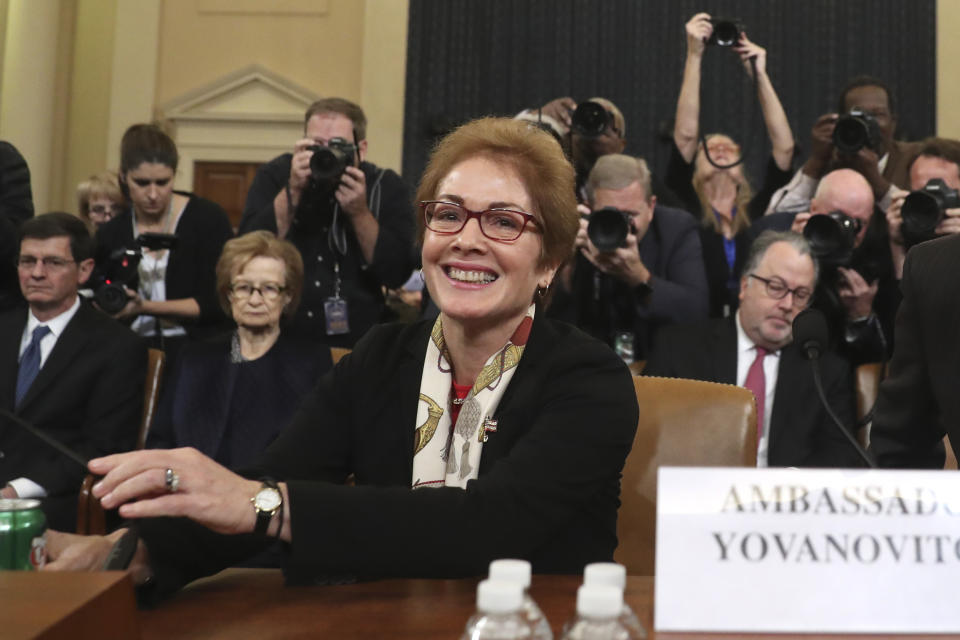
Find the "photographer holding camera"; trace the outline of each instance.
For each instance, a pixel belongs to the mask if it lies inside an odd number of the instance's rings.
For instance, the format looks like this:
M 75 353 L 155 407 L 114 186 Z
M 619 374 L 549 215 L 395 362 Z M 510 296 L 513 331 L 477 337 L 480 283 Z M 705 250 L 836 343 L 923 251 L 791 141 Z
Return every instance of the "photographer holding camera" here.
M 708 294 L 696 221 L 689 213 L 657 204 L 657 197 L 650 195 L 650 173 L 645 160 L 612 153 L 597 160 L 585 184 L 590 208 L 580 207 L 583 214 L 575 244 L 578 250 L 571 272 L 563 278 L 569 282 L 569 291 L 562 291 L 548 313 L 571 322 L 614 347 L 626 359 L 643 359 L 649 351 L 655 331 L 662 324 L 693 321 L 706 317 Z
M 918 145 L 893 139 L 897 123 L 894 97 L 884 81 L 868 76 L 860 76 L 851 80 L 840 94 L 837 112 L 821 115 L 811 128 L 811 146 L 809 158 L 787 185 L 776 192 L 770 200 L 766 213 L 807 211 L 812 197 L 821 178 L 834 169 L 849 168 L 861 173 L 870 185 L 879 208 L 886 211 L 897 191 L 908 187 L 908 161 Z
M 908 166 L 910 192 L 898 191 L 887 211 L 887 219 L 890 229 L 891 249 L 898 281 L 902 276 L 903 265 L 907 250 L 915 244 L 943 235 L 960 233 L 960 141 L 943 138 L 929 138 L 921 142 L 916 154 L 911 159 Z
M 300 250 L 305 266 L 303 297 L 290 332 L 312 340 L 323 340 L 332 346 L 351 347 L 381 316 L 385 307 L 382 286 L 397 287 L 405 282 L 413 268 L 414 219 L 407 187 L 396 173 L 367 162 L 366 118 L 360 106 L 341 98 L 326 98 L 311 104 L 305 115 L 305 136 L 295 144 L 293 153 L 282 154 L 259 168 L 249 191 L 239 232 L 266 229 L 291 242 Z
M 710 292 L 710 317 L 725 317 L 735 311 L 739 303 L 740 275 L 753 237 L 748 231 L 752 219 L 761 216 L 772 193 L 789 180 L 795 144 L 787 117 L 766 70 L 766 50 L 750 41 L 736 22 L 699 12 L 685 24 L 687 55 L 677 104 L 673 135 L 674 143 L 664 181 L 682 200 L 686 209 L 701 219 L 701 240 Z M 744 172 L 741 147 L 726 134 L 716 133 L 700 137 L 700 93 L 702 60 L 709 44 L 729 48 L 741 58 L 748 75 L 755 78 L 757 95 L 772 146 L 761 190 L 756 193 Z
M 892 349 L 894 316 L 900 301 L 900 294 L 890 249 L 889 234 L 885 214 L 875 207 L 873 189 L 863 175 L 851 169 L 837 169 L 827 174 L 819 182 L 808 211 L 797 214 L 779 213 L 767 216 L 753 227 L 758 232 L 765 228 L 781 229 L 785 227 L 805 235 L 820 266 L 821 274 L 812 304 L 823 311 L 827 318 L 831 337 L 839 352 L 854 364 L 883 361 Z

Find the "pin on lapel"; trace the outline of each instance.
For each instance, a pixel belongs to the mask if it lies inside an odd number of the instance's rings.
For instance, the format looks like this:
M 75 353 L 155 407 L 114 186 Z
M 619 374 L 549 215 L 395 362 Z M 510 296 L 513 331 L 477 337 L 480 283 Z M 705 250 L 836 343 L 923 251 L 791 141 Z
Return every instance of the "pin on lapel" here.
M 496 433 L 498 421 L 495 419 L 488 416 L 484 418 L 482 431 L 479 434 L 479 442 L 487 442 L 490 433 Z

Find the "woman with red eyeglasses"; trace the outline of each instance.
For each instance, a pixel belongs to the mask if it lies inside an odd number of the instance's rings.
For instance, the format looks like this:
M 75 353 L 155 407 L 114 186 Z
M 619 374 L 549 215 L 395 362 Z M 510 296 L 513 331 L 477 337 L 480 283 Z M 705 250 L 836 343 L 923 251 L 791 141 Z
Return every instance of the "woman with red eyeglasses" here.
M 674 124 L 674 145 L 664 182 L 683 200 L 685 207 L 702 221 L 701 242 L 710 293 L 710 317 L 722 317 L 732 314 L 738 306 L 739 280 L 752 238 L 748 230 L 751 221 L 762 216 L 772 192 L 789 181 L 794 149 L 794 139 L 784 110 L 766 71 L 766 50 L 749 40 L 743 31 L 730 47 L 742 60 L 749 76 L 755 77 L 758 97 L 772 148 L 761 190 L 755 192 L 744 172 L 740 146 L 730 137 L 721 133 L 708 134 L 701 139 L 699 126 L 701 62 L 716 25 L 708 13 L 698 13 L 686 24 L 687 54 Z
M 287 545 L 286 576 L 296 581 L 328 577 L 445 577 L 481 575 L 494 558 L 512 557 L 530 560 L 536 573 L 578 573 L 586 563 L 611 559 L 615 546 L 620 473 L 636 431 L 638 408 L 630 372 L 610 348 L 569 325 L 546 318 L 540 308 L 558 268 L 572 253 L 579 222 L 574 193 L 574 171 L 550 133 L 512 119 L 488 118 L 465 124 L 442 141 L 433 154 L 417 191 L 424 280 L 440 310 L 439 318 L 410 325 L 380 325 L 371 329 L 305 400 L 295 418 L 252 471 L 240 476 L 189 449 L 137 452 L 90 461 L 91 470 L 106 476 L 93 491 L 106 508 L 120 507 L 120 516 L 134 520 L 140 543 L 131 569 L 139 582 L 151 577 L 161 594 L 232 563 L 279 538 Z M 82 538 L 47 532 L 52 569 L 97 567 L 121 532 L 107 538 Z M 150 518 L 167 515 L 184 516 L 194 522 Z

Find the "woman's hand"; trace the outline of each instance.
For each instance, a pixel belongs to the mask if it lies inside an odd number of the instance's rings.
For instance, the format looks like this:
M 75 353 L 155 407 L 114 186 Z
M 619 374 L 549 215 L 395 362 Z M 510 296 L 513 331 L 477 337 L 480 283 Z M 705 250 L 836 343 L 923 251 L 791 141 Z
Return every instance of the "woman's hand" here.
M 119 514 L 124 518 L 171 516 L 187 517 L 219 533 L 230 534 L 248 533 L 253 531 L 256 517 L 250 500 L 260 488 L 259 482 L 246 479 L 230 471 L 191 447 L 171 450 L 145 450 L 113 455 L 91 460 L 89 466 L 92 473 L 106 476 L 93 487 L 93 493 L 107 510 L 119 506 Z M 171 491 L 167 483 L 167 469 L 172 471 L 177 480 L 176 491 Z
M 113 315 L 114 319 L 122 319 L 139 316 L 143 313 L 143 301 L 141 297 L 137 292 L 125 287 L 123 288 L 128 298 L 127 304 L 118 312 Z
M 41 570 L 48 571 L 100 571 L 113 546 L 127 530 L 121 529 L 107 536 L 93 535 L 89 536 L 70 534 L 52 530 L 46 531 L 46 542 L 47 562 Z
M 713 31 L 713 25 L 710 20 L 710 14 L 702 12 L 695 15 L 686 23 L 685 28 L 687 39 L 687 48 L 688 54 L 698 55 L 702 55 L 705 49 L 706 43 Z
M 753 78 L 753 69 L 750 63 L 751 59 L 755 60 L 756 73 L 762 76 L 766 75 L 766 57 L 767 53 L 765 49 L 749 40 L 745 32 L 742 33 L 738 42 L 732 49 L 739 54 L 749 77 Z

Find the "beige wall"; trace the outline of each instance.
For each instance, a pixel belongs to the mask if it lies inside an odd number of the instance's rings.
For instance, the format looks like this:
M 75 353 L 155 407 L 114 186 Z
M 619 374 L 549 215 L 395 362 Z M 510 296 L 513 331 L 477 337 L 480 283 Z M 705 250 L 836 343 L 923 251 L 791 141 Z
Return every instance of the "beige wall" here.
M 941 136 L 960 139 L 960 75 L 957 68 L 957 60 L 960 60 L 960 40 L 955 36 L 960 30 L 960 3 L 956 0 L 937 0 L 937 134 Z

